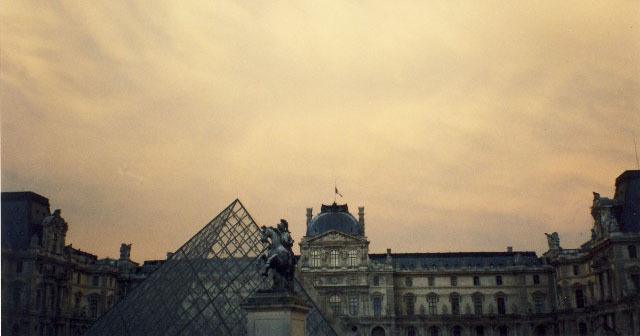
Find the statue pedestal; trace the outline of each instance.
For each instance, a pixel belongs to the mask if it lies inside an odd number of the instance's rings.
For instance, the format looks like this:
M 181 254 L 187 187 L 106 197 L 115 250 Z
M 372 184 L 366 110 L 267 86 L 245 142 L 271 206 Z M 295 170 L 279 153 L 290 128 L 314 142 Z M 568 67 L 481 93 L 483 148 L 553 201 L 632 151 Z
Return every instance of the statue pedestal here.
M 305 317 L 311 307 L 307 306 L 301 298 L 291 293 L 283 291 L 266 291 L 264 292 L 259 292 L 246 299 L 241 306 L 248 312 L 247 321 L 247 336 L 305 336 Z

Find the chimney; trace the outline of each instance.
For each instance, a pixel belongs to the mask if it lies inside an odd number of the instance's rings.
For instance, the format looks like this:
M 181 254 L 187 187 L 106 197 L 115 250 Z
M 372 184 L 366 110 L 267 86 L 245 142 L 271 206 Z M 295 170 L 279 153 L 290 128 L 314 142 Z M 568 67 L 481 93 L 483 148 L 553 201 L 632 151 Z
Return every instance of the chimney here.
M 359 207 L 358 208 L 358 220 L 361 227 L 361 232 L 363 236 L 365 235 L 365 231 L 364 208 L 363 206 Z
M 307 208 L 306 211 L 306 215 L 307 221 L 306 219 L 307 226 L 308 226 L 312 219 L 313 214 L 312 216 L 313 209 L 311 208 Z
M 507 252 L 513 252 L 513 247 L 511 246 L 507 246 Z

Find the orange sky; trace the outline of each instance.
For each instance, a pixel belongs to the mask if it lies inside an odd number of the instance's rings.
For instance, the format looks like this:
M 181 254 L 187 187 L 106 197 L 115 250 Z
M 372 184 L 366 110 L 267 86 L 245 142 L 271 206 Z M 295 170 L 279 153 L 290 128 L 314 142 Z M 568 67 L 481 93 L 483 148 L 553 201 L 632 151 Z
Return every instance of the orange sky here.
M 305 230 L 305 208 L 333 201 L 333 179 L 354 213 L 364 204 L 371 251 L 460 251 L 517 249 L 543 251 L 546 246 L 545 232 L 559 231 L 563 247 L 574 247 L 589 238 L 592 190 L 612 197 L 615 176 L 634 167 L 633 133 L 640 135 L 640 2 L 636 1 L 342 1 L 246 2 L 206 1 L 2 2 L 0 29 L 2 191 L 32 190 L 49 198 L 70 224 L 67 242 L 103 257 L 117 257 L 120 241 L 133 243 L 132 257 L 136 260 L 163 258 L 167 251 L 175 250 L 237 196 L 260 224 L 273 225 L 283 216 L 288 219 L 297 242 Z

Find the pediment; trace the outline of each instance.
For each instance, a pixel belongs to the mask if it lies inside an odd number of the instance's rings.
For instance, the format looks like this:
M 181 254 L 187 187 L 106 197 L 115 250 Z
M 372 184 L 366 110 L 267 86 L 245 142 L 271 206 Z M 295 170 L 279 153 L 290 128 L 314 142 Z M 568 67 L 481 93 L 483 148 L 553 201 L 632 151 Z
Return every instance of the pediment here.
M 308 243 L 333 242 L 361 242 L 366 240 L 360 237 L 353 236 L 336 230 L 332 230 L 311 238 L 307 240 Z

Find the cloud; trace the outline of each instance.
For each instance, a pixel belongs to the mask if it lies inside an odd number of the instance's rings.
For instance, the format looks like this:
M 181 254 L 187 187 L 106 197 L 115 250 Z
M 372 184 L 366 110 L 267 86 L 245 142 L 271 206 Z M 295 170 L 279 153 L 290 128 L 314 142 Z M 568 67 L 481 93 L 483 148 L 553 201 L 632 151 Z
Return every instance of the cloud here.
M 304 233 L 304 208 L 331 201 L 334 179 L 351 207 L 365 204 L 372 251 L 396 250 L 419 251 L 460 250 L 545 249 L 543 232 L 560 231 L 564 247 L 582 243 L 591 221 L 588 211 L 593 189 L 611 196 L 615 176 L 634 165 L 632 133 L 640 133 L 640 42 L 638 4 L 630 1 L 604 5 L 580 2 L 492 3 L 418 2 L 389 3 L 315 2 L 252 4 L 233 2 L 155 2 L 153 6 L 144 3 L 84 2 L 46 3 L 26 1 L 2 7 L 0 36 L 2 125 L 2 190 L 34 190 L 50 198 L 70 222 L 69 242 L 103 256 L 115 256 L 121 241 L 134 242 L 134 259 L 162 258 L 167 250 L 175 250 L 229 202 L 239 196 L 262 225 L 273 223 L 283 216 L 289 219 L 296 238 Z

